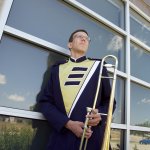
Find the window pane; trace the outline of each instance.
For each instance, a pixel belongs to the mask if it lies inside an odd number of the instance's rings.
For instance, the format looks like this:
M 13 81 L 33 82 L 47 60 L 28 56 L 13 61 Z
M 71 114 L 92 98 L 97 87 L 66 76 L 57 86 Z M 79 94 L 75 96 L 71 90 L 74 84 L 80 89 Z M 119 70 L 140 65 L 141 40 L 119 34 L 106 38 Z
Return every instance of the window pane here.
M 125 123 L 124 120 L 124 114 L 125 116 L 124 111 L 124 101 L 125 95 L 124 91 L 125 89 L 124 80 L 122 78 L 118 77 L 117 76 L 116 85 L 115 97 L 116 101 L 116 108 L 114 113 L 112 122 L 115 123 Z
M 149 65 L 150 67 L 150 53 L 147 51 L 146 51 L 143 49 L 133 44 L 131 44 L 131 74 L 136 77 L 148 82 L 150 82 L 150 73 L 149 69 L 150 71 Z
M 91 43 L 89 48 L 88 55 L 90 57 L 102 58 L 105 55 L 112 54 L 118 57 L 119 63 L 119 70 L 124 71 L 124 40 L 122 36 L 116 33 L 105 27 L 101 24 L 80 13 L 76 10 L 62 3 L 63 2 L 58 0 L 54 1 L 45 1 L 47 0 L 39 1 L 32 0 L 20 1 L 15 0 L 13 4 L 8 20 L 6 24 L 23 31 L 41 38 L 63 47 L 67 48 L 68 39 L 71 33 L 72 32 L 77 29 L 82 28 L 86 29 L 91 37 Z
M 150 104 L 150 89 L 144 87 L 134 83 L 131 83 L 131 120 L 130 120 L 132 125 L 142 126 L 146 127 L 150 127 L 150 108 L 149 110 Z
M 1 42 L 0 47 L 0 101 L 0 105 L 10 107 L 28 110 L 33 110 L 34 106 L 36 102 L 36 98 L 40 90 L 42 81 L 43 81 L 42 87 L 45 83 L 49 76 L 49 71 L 47 70 L 51 64 L 52 64 L 57 60 L 66 58 L 64 56 L 57 54 L 53 52 L 49 52 L 45 50 L 44 49 L 28 43 L 7 35 L 4 35 Z
M 124 139 L 123 131 L 118 129 L 111 129 L 111 141 L 110 142 L 112 150 L 123 150 L 124 149 L 124 145 L 122 144 L 124 144 L 123 140 L 124 142 L 123 138 Z
M 149 41 L 150 37 L 150 23 L 143 18 L 139 15 L 133 11 L 131 11 L 130 24 L 131 29 L 130 30 L 132 35 L 134 36 L 140 40 L 144 43 L 148 45 L 149 47 L 150 45 L 150 39 Z
M 0 116 L 0 149 L 3 150 L 39 150 L 46 149 L 46 146 L 48 142 L 49 136 L 49 135 L 51 131 L 50 127 L 46 121 L 39 121 L 27 119 L 20 118 L 16 117 L 6 116 Z
M 95 26 L 94 29 L 96 30 L 92 30 L 90 33 L 92 41 L 91 41 L 89 49 L 87 54 L 89 57 L 96 58 L 101 58 L 105 56 L 106 55 L 115 55 L 118 59 L 118 70 L 124 71 L 124 57 L 125 53 L 124 48 L 124 40 L 121 36 L 114 33 L 107 29 L 101 28 L 99 26 Z
M 149 150 L 150 148 L 150 132 L 136 131 L 131 131 L 130 134 L 130 150 Z
M 51 133 L 51 129 L 48 123 L 45 121 L 34 120 L 16 117 L 9 116 L 5 116 L 1 115 L 0 118 L 0 144 L 1 150 L 8 150 L 12 149 L 25 150 L 40 150 L 45 149 L 48 142 L 49 136 Z M 112 149 L 116 150 L 115 149 L 119 148 L 122 150 L 123 150 L 123 131 L 118 129 L 111 129 L 111 141 L 110 141 Z
M 90 1 L 80 0 L 76 0 L 81 3 L 87 7 L 88 7 L 92 10 L 99 14 L 113 23 L 118 26 L 124 29 L 124 5 L 122 1 L 118 0 L 99 0 L 101 1 L 95 0 Z

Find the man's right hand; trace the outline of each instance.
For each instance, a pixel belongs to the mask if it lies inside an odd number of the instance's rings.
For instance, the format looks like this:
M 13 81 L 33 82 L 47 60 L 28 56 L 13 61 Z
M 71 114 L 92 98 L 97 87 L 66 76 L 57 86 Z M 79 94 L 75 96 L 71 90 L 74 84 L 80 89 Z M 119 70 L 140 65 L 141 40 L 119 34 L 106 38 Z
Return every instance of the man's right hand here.
M 84 124 L 83 122 L 69 120 L 66 124 L 65 127 L 74 133 L 78 138 L 82 137 Z M 92 133 L 91 129 L 87 129 L 86 131 L 85 138 L 89 138 L 88 139 L 91 137 Z

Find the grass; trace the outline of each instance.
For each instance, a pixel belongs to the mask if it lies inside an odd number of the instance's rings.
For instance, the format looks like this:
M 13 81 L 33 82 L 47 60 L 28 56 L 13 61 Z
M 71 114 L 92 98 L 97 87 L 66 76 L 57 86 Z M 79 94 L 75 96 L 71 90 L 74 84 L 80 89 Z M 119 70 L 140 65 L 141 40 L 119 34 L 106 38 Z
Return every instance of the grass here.
M 30 146 L 32 142 L 32 140 L 34 136 L 35 132 L 31 125 L 27 123 L 10 123 L 0 122 L 0 149 L 3 150 L 29 150 L 30 148 Z

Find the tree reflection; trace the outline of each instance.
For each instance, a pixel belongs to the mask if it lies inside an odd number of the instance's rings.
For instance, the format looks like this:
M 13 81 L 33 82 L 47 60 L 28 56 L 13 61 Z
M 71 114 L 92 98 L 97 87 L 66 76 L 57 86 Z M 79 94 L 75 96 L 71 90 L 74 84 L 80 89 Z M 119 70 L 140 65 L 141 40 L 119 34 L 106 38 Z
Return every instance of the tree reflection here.
M 52 129 L 48 123 L 49 122 L 45 121 L 41 124 L 39 122 L 41 121 L 36 121 L 38 120 L 32 122 L 32 126 L 35 130 L 36 128 L 36 133 L 33 139 L 31 147 L 31 150 L 37 150 L 46 149 L 46 148 L 50 134 L 51 134 Z M 58 61 L 62 60 L 63 59 L 68 58 L 66 57 L 53 52 L 50 52 L 47 60 L 47 69 L 44 74 L 43 77 L 43 81 L 42 83 L 40 92 L 37 95 L 36 100 L 36 104 L 32 106 L 30 106 L 30 109 L 33 109 L 35 111 L 40 112 L 39 107 L 39 100 L 40 94 L 43 90 L 48 81 L 48 80 L 50 76 L 50 70 L 51 72 L 50 68 L 52 65 Z

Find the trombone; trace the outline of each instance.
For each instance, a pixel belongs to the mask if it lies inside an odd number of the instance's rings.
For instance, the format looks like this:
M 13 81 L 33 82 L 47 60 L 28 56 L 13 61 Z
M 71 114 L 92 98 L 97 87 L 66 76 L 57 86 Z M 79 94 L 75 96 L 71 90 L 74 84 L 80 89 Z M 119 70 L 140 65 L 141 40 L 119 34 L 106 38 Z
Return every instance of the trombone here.
M 117 57 L 116 57 L 113 55 L 108 55 L 104 57 L 101 62 L 99 76 L 97 88 L 94 100 L 93 106 L 92 108 L 88 107 L 86 108 L 87 110 L 87 115 L 89 115 L 92 111 L 93 110 L 95 109 L 97 101 L 99 91 L 101 83 L 101 79 L 104 78 L 108 78 L 113 79 L 111 91 L 109 105 L 107 116 L 107 120 L 105 129 L 104 134 L 104 136 L 101 150 L 109 150 L 110 136 L 110 130 L 111 122 L 112 118 L 113 108 L 115 93 L 116 77 L 116 73 L 118 65 L 118 61 Z M 89 119 L 87 116 L 84 124 L 84 126 L 83 133 L 81 139 L 79 150 L 83 150 L 84 147 L 84 150 L 86 150 L 87 145 L 88 141 L 87 137 L 86 139 L 85 136 L 85 135 L 87 128 L 91 128 L 91 126 L 88 126 Z M 113 70 L 113 75 L 112 77 L 102 76 L 103 68 L 103 67 L 110 68 L 114 69 Z M 104 63 L 106 59 L 107 59 L 110 58 L 114 60 L 114 65 L 112 64 L 106 64 Z

